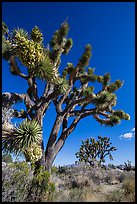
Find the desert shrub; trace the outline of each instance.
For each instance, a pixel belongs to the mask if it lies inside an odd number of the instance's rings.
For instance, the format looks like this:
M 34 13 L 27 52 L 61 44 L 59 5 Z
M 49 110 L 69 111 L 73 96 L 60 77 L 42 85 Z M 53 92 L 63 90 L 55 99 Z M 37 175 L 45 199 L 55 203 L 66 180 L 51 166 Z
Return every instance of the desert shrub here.
M 58 168 L 56 166 L 52 166 L 51 169 L 51 174 L 56 173 L 58 172 Z
M 37 171 L 33 177 L 31 184 L 31 188 L 30 189 L 27 197 L 26 202 L 41 202 L 48 201 L 52 200 L 53 194 L 53 193 L 55 190 L 55 186 L 53 182 L 50 182 L 50 173 L 48 171 L 44 171 L 44 168 L 42 167 L 40 167 Z
M 90 185 L 89 178 L 86 176 L 78 175 L 78 176 L 73 178 L 71 182 L 71 187 L 73 188 L 77 188 L 75 187 L 80 188 L 91 186 Z
M 7 166 L 2 169 L 2 201 L 5 202 L 30 202 L 47 201 L 52 200 L 52 197 L 55 190 L 55 186 L 53 182 L 50 182 L 50 176 L 49 172 L 45 171 L 42 170 L 42 168 L 38 170 L 37 171 L 35 175 L 33 175 L 33 168 L 26 162 L 17 162 L 15 163 L 11 163 Z
M 130 177 L 126 179 L 123 184 L 124 191 L 126 199 L 128 202 L 135 202 L 135 178 L 134 177 Z
M 27 195 L 28 191 L 30 187 L 30 183 L 32 178 L 32 174 L 31 169 L 27 163 L 25 162 L 21 162 L 19 163 L 11 163 L 3 168 L 2 169 L 2 201 L 5 202 L 23 202 L 25 199 Z
M 121 190 L 115 190 L 110 193 L 107 195 L 106 196 L 106 202 L 119 202 L 123 201 L 124 194 L 123 190 L 119 189 Z
M 74 189 L 70 191 L 68 199 L 68 202 L 83 202 L 85 197 L 85 191 L 82 189 L 76 188 L 72 188 Z
M 135 178 L 133 177 L 127 177 L 129 178 L 124 178 L 124 180 L 123 184 L 119 190 L 115 190 L 110 193 L 107 195 L 106 196 L 106 202 L 135 202 Z
M 117 180 L 121 183 L 123 183 L 126 177 L 125 174 L 121 173 L 121 174 L 117 176 Z
M 114 184 L 116 181 L 117 180 L 118 183 L 118 180 L 116 178 L 116 175 L 112 173 L 114 172 L 108 172 L 108 173 L 104 179 L 104 182 L 108 184 Z

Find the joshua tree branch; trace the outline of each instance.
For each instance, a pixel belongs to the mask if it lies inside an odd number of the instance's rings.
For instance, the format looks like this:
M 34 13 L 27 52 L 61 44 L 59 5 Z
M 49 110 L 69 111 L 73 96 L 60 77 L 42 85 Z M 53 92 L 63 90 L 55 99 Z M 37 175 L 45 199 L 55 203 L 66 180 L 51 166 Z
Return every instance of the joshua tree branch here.
M 30 99 L 30 98 L 28 94 L 20 94 L 16 93 L 4 92 L 2 95 L 2 105 L 5 107 L 10 106 L 15 103 L 24 101 L 24 102 L 28 108 L 30 108 L 36 104 Z

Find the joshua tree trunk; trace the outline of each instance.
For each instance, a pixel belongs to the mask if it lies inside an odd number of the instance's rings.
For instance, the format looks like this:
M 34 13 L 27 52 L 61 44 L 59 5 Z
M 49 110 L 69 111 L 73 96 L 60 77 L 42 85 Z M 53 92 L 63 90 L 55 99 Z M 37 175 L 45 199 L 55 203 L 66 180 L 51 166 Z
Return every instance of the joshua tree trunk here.
M 51 169 L 51 168 L 53 164 L 54 160 L 56 156 L 55 150 L 54 147 L 50 147 L 46 149 L 45 156 L 45 170 L 48 170 L 50 173 Z
M 64 118 L 60 115 L 57 115 L 57 116 L 54 123 L 49 139 L 46 147 L 45 156 L 45 169 L 49 171 L 50 171 L 54 161 L 58 152 L 56 145 L 56 139 L 62 123 L 63 119 Z
M 63 140 L 61 141 L 56 142 L 58 143 L 51 145 L 53 146 L 47 146 L 45 153 L 45 170 L 48 170 L 50 173 L 51 169 L 51 168 L 56 157 L 61 148 L 63 147 L 65 140 L 63 142 Z

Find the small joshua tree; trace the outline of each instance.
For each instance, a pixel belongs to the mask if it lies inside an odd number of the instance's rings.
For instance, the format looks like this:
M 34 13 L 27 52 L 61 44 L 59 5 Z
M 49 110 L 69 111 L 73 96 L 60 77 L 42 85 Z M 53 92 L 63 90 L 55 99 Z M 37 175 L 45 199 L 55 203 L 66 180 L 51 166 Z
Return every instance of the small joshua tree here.
M 132 161 L 127 160 L 127 164 L 125 161 L 124 164 L 124 169 L 128 171 L 130 171 L 132 169 L 131 162 Z
M 116 150 L 116 148 L 112 146 L 111 145 L 110 138 L 106 137 L 104 137 L 98 136 L 98 140 L 94 139 L 96 138 L 92 138 L 86 139 L 84 142 L 82 139 L 82 144 L 80 148 L 79 152 L 76 153 L 76 157 L 79 158 L 79 162 L 85 161 L 84 162 L 89 164 L 93 166 L 94 166 L 96 160 L 99 159 L 99 163 L 101 164 L 101 162 L 105 162 L 105 158 L 108 154 L 110 160 L 114 160 L 113 159 L 111 152 Z

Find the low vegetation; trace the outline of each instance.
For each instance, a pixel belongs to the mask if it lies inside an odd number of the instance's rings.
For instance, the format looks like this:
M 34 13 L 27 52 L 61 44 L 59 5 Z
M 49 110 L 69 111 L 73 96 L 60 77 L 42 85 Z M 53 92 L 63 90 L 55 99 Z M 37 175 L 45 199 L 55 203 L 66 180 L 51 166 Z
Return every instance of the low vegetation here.
M 69 202 L 135 202 L 135 171 L 131 170 L 129 171 L 116 168 L 115 169 L 107 166 L 98 167 L 94 167 L 83 163 L 75 165 L 70 166 L 52 167 L 51 174 L 47 171 L 43 171 L 41 167 L 33 176 L 34 169 L 29 163 L 25 162 L 15 162 L 7 163 L 3 162 L 2 173 L 2 201 L 5 202 Z

